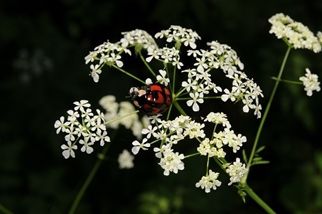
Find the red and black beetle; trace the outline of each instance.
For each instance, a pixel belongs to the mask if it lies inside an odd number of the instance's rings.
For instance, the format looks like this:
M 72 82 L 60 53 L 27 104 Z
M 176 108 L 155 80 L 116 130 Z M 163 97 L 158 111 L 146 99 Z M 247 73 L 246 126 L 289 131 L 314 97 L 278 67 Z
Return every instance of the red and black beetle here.
M 161 84 L 157 83 L 153 83 L 145 86 L 139 87 L 133 87 L 130 89 L 129 94 L 132 100 L 134 105 L 141 111 L 146 114 L 150 116 L 152 115 L 156 115 L 164 112 L 168 109 L 171 104 L 172 100 L 171 96 L 171 92 L 169 88 Z

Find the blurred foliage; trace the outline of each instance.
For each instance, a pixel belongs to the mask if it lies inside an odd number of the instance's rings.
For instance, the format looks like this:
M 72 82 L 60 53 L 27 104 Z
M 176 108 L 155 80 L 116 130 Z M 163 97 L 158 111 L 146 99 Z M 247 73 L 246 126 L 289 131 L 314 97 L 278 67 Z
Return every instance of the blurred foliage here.
M 0 142 L 0 203 L 15 213 L 66 213 L 82 183 L 95 162 L 96 156 L 79 155 L 75 160 L 63 160 L 60 148 L 63 139 L 55 134 L 53 126 L 55 120 L 71 107 L 72 102 L 78 99 L 88 99 L 97 107 L 99 98 L 107 94 L 113 94 L 124 100 L 128 90 L 135 82 L 110 69 L 104 73 L 99 84 L 95 84 L 88 75 L 89 69 L 84 63 L 84 57 L 92 48 L 106 40 L 117 41 L 121 32 L 138 28 L 144 29 L 153 34 L 174 24 L 194 29 L 202 36 L 203 42 L 217 40 L 232 46 L 245 64 L 246 72 L 258 82 L 267 98 L 274 82 L 269 78 L 277 74 L 286 46 L 268 33 L 269 25 L 266 19 L 278 12 L 283 12 L 309 26 L 313 31 L 322 30 L 322 0 L 308 0 L 258 1 L 252 0 L 236 1 L 211 0 L 117 1 L 64 0 L 54 1 L 12 1 L 0 1 L 0 28 L 1 66 L 2 76 L 0 80 L 1 97 Z M 322 169 L 321 120 L 322 96 L 320 92 L 308 98 L 300 86 L 281 84 L 260 141 L 266 148 L 262 154 L 271 164 L 255 167 L 251 173 L 249 183 L 258 194 L 279 213 L 322 213 Z M 176 176 L 164 177 L 152 154 L 138 157 L 135 161 L 136 167 L 130 171 L 119 171 L 116 161 L 117 155 L 124 147 L 129 148 L 131 144 L 126 136 L 132 136 L 125 130 L 119 130 L 109 154 L 110 158 L 103 165 L 80 204 L 78 213 L 262 213 L 261 209 L 249 199 L 244 205 L 234 188 L 224 186 L 208 195 L 193 186 L 201 176 L 200 167 L 204 163 L 188 160 L 185 171 Z M 304 73 L 305 67 L 310 67 L 311 71 L 321 76 L 322 64 L 321 55 L 315 55 L 306 51 L 291 52 L 284 78 L 295 80 Z M 250 116 L 237 111 L 231 114 L 233 125 L 252 142 L 258 122 Z

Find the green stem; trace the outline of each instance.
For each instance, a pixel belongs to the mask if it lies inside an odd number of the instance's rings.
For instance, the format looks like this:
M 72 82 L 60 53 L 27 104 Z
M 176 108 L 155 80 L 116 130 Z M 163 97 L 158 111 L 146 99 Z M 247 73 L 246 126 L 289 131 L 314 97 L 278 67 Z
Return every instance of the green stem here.
M 110 143 L 107 143 L 103 150 L 101 154 L 99 154 L 94 166 L 89 174 L 86 179 L 81 188 L 77 194 L 70 209 L 68 213 L 70 214 L 74 214 L 83 196 L 89 185 L 95 176 L 98 170 L 102 163 L 107 152 L 109 147 L 110 147 Z
M 222 97 L 220 96 L 212 96 L 208 97 L 203 97 L 203 99 L 219 99 Z M 184 100 L 189 100 L 192 98 L 190 97 L 179 97 L 175 99 L 180 101 L 181 99 L 181 101 Z
M 282 74 L 284 70 L 286 62 L 290 52 L 291 48 L 289 45 L 288 48 L 286 52 L 282 63 L 277 77 L 277 81 L 276 81 L 271 94 L 268 102 L 266 107 L 262 118 L 260 122 L 253 145 L 251 153 L 247 164 L 247 168 L 250 169 L 256 150 L 259 139 L 261 133 L 269 111 L 273 100 L 279 84 L 281 79 Z
M 121 68 L 118 67 L 114 65 L 112 65 L 112 67 L 120 71 L 128 76 L 129 76 L 134 79 L 144 84 L 145 86 L 145 81 L 144 81 L 130 73 L 126 71 Z
M 209 160 L 210 158 L 208 154 L 207 158 L 206 171 L 206 176 L 208 176 L 209 168 Z
M 177 103 L 179 102 L 173 101 L 173 104 L 179 112 L 183 115 L 187 115 L 180 105 Z
M 276 77 L 272 77 L 272 79 L 278 81 L 287 83 L 299 85 L 303 85 L 303 83 L 299 81 L 286 80 L 280 79 L 279 81 Z
M 245 185 L 243 189 L 249 196 L 250 197 L 261 207 L 269 214 L 275 214 L 276 212 L 267 204 L 246 184 Z
M 173 105 L 171 104 L 168 110 L 167 115 L 167 120 L 169 120 L 172 109 Z
M 198 151 L 197 153 L 189 154 L 191 155 L 187 155 L 183 158 L 185 159 L 195 156 L 200 155 L 200 153 Z
M 172 90 L 174 94 L 175 91 L 175 87 L 176 73 L 176 66 L 174 66 L 173 72 L 172 85 Z
M 0 203 L 0 212 L 4 214 L 12 214 L 14 213 L 5 207 Z
M 146 61 L 141 52 L 140 50 L 139 55 L 140 57 L 143 62 L 148 69 L 154 77 L 155 76 L 156 76 L 155 72 L 153 70 Z

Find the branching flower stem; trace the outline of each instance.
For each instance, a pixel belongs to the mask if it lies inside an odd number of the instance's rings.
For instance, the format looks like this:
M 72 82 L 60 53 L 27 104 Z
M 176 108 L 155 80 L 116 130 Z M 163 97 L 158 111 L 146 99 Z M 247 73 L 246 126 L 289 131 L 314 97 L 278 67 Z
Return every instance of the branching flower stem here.
M 290 46 L 288 46 L 288 48 L 286 52 L 283 60 L 274 86 L 268 102 L 266 107 L 262 118 L 260 122 L 253 145 L 249 159 L 248 158 L 247 168 L 250 169 L 256 150 L 259 139 L 261 133 L 268 114 L 272 103 L 279 84 L 281 79 L 282 74 L 284 70 L 286 62 L 288 58 L 290 51 L 293 48 Z M 245 181 L 245 183 L 248 175 L 248 174 L 247 175 Z
M 261 207 L 268 213 L 271 214 L 275 214 L 276 212 L 265 202 L 250 188 L 246 182 L 246 180 L 245 179 L 243 183 L 240 184 L 243 186 L 243 189 L 249 196 L 251 198 Z M 280 80 L 283 71 L 291 48 L 288 48 L 288 49 L 285 55 L 278 77 Z M 183 115 L 186 115 L 185 111 L 182 108 L 178 102 L 174 101 L 173 104 L 178 111 Z M 214 158 L 215 161 L 223 171 L 227 171 L 226 170 L 223 163 L 216 158 Z M 272 93 L 273 94 L 275 94 L 277 86 L 276 87 L 276 83 Z M 262 118 L 267 117 L 268 111 L 267 109 L 267 114 L 265 110 L 264 117 Z M 209 159 L 208 157 L 207 164 L 207 170 L 209 166 Z M 272 102 L 274 96 L 271 96 L 270 103 Z M 270 106 L 271 105 L 268 105 L 268 110 Z M 225 162 L 226 162 L 224 159 L 222 160 Z M 263 123 L 265 122 L 261 122 L 261 124 Z
M 144 81 L 130 73 L 121 68 L 117 67 L 119 66 L 112 65 L 112 67 L 120 71 L 126 75 L 144 84 L 145 84 L 145 81 Z
M 261 207 L 269 214 L 275 214 L 276 212 L 270 207 L 266 204 L 266 202 L 261 199 L 247 184 L 243 187 L 243 189 L 248 195 L 250 197 Z
M 85 192 L 95 176 L 102 163 L 105 158 L 105 156 L 111 144 L 112 143 L 107 143 L 104 148 L 102 152 L 98 155 L 98 159 L 96 161 L 94 166 L 88 175 L 80 190 L 79 191 L 76 196 L 68 213 L 70 214 L 74 214 Z
M 292 84 L 300 85 L 303 85 L 303 83 L 299 81 L 285 80 L 281 79 L 278 81 Z M 272 77 L 272 79 L 277 81 L 279 80 L 275 77 Z
M 148 69 L 153 76 L 155 77 L 156 75 L 154 71 L 153 70 L 146 61 L 141 52 L 140 50 L 139 54 L 140 58 L 144 64 Z

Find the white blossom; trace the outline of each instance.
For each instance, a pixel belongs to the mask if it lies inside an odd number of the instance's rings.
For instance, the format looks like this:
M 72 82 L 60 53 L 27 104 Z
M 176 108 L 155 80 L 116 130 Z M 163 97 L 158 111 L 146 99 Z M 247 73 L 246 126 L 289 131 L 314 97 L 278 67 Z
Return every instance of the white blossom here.
M 169 29 L 158 32 L 155 36 L 157 38 L 165 38 L 167 42 L 171 43 L 172 42 L 179 43 L 183 43 L 184 46 L 189 46 L 194 49 L 197 47 L 196 44 L 196 40 L 200 39 L 200 36 L 194 31 L 193 30 L 184 28 L 180 26 L 175 25 L 171 25 Z
M 132 150 L 131 150 L 134 155 L 137 155 L 141 148 L 143 150 L 148 150 L 149 146 L 150 148 L 150 143 L 147 143 L 147 139 L 145 137 L 140 144 L 140 142 L 136 140 L 132 142 L 132 146 L 133 144 Z
M 203 94 L 201 93 L 196 92 L 194 93 L 189 93 L 189 96 L 192 98 L 186 102 L 188 106 L 192 106 L 193 111 L 197 112 L 198 110 L 199 112 L 200 108 L 198 104 L 198 103 L 202 103 L 204 102 L 203 98 Z
M 236 158 L 236 161 L 231 164 L 227 167 L 226 172 L 229 174 L 230 178 L 230 183 L 227 185 L 231 185 L 233 183 L 239 183 L 243 177 L 247 174 L 248 170 L 245 164 L 241 163 L 239 158 Z
M 160 69 L 159 71 L 160 75 L 157 75 L 156 78 L 158 82 L 166 86 L 168 86 L 168 85 L 170 81 L 169 77 L 168 79 L 167 76 L 167 72 L 164 70 Z
M 164 170 L 164 175 L 167 176 L 172 172 L 176 174 L 177 174 L 179 170 L 184 170 L 184 164 L 182 161 L 183 158 L 184 160 L 184 155 L 177 152 L 168 151 L 163 153 L 163 157 L 160 159 L 160 163 L 159 164 Z
M 82 100 L 74 102 L 74 110 L 67 110 L 67 119 L 65 123 L 65 117 L 61 115 L 60 119 L 55 122 L 54 126 L 57 130 L 56 131 L 57 134 L 61 133 L 65 133 L 65 142 L 66 140 L 68 145 L 64 144 L 60 147 L 63 149 L 63 155 L 66 159 L 70 157 L 75 157 L 75 152 L 73 151 L 78 149 L 77 143 L 81 144 L 81 151 L 89 154 L 93 152 L 93 147 L 94 143 L 99 142 L 102 147 L 106 142 L 110 142 L 110 139 L 106 130 L 105 122 L 106 122 L 103 116 L 99 110 L 97 110 L 95 115 L 90 108 L 91 106 L 87 100 Z
M 209 170 L 207 175 L 202 177 L 199 182 L 198 182 L 194 185 L 198 188 L 204 189 L 206 193 L 208 193 L 212 190 L 216 190 L 221 184 L 221 182 L 217 179 L 219 175 L 219 173 L 214 172 L 211 170 Z
M 272 25 L 270 31 L 268 31 L 272 34 L 276 34 L 275 35 L 278 39 L 282 39 L 286 40 L 288 44 L 292 45 L 295 49 L 307 49 L 311 50 L 316 53 L 320 52 L 321 50 L 321 45 L 318 38 L 310 31 L 308 27 L 304 26 L 302 23 L 294 21 L 293 19 L 288 16 L 283 14 L 284 13 L 279 13 L 272 16 L 269 20 L 269 21 Z
M 131 153 L 124 149 L 122 152 L 122 153 L 119 154 L 118 158 L 119 168 L 122 169 L 129 169 L 134 167 L 134 162 L 133 164 L 134 157 Z
M 314 90 L 315 91 L 319 92 L 321 90 L 320 86 L 320 82 L 318 80 L 318 75 L 314 74 L 311 73 L 310 69 L 306 68 L 305 70 L 306 72 L 305 76 L 300 77 L 299 80 L 303 82 L 304 88 L 307 94 L 307 96 L 312 96 Z
M 77 150 L 77 145 L 73 144 L 69 141 L 68 140 L 67 145 L 65 144 L 61 145 L 61 149 L 63 150 L 62 154 L 65 159 L 68 159 L 70 157 L 75 158 L 75 154 L 74 150 Z

